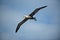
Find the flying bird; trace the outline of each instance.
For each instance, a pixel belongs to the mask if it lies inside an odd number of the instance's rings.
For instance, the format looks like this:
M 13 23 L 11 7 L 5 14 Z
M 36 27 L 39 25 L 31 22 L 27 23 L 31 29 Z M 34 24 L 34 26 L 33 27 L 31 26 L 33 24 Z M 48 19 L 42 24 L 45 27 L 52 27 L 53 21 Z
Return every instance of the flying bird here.
M 33 17 L 39 10 L 44 8 L 48 6 L 42 6 L 44 7 L 36 8 L 31 14 L 23 16 L 26 17 L 20 22 L 18 24 L 15 32 L 17 32 L 23 23 L 24 23 L 29 19 L 34 19 L 36 22 L 36 18 L 34 17 Z

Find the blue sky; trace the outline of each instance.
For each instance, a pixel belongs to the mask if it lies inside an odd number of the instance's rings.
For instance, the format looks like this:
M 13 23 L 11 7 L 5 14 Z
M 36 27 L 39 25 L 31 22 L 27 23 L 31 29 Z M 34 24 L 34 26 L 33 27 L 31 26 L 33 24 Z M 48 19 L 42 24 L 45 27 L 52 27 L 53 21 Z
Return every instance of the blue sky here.
M 59 16 L 60 10 L 59 6 L 60 8 L 60 2 L 59 4 L 60 0 L 0 0 L 1 1 L 0 6 L 0 40 L 59 40 L 60 36 L 59 32 L 60 28 L 59 29 L 60 24 L 59 26 L 60 22 L 59 20 L 60 20 L 59 18 L 60 14 Z M 49 6 L 39 11 L 34 17 L 36 17 L 37 21 L 32 20 L 28 20 L 25 24 L 23 24 L 17 33 L 15 33 L 16 27 L 18 23 L 24 19 L 24 17 L 22 16 L 30 14 L 33 10 L 39 7 L 46 6 L 44 5 L 48 5 Z

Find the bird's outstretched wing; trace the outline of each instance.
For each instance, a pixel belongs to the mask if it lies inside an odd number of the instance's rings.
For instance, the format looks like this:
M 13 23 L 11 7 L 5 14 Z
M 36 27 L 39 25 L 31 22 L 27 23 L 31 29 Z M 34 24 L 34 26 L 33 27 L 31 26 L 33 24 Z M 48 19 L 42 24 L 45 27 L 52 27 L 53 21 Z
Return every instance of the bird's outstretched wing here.
M 16 32 L 19 30 L 20 26 L 28 20 L 26 17 L 24 20 L 23 20 L 19 23 L 18 24 L 16 30 Z
M 42 6 L 44 7 L 37 8 L 30 14 L 28 15 L 31 16 L 31 17 L 36 14 L 39 10 L 44 8 L 48 6 Z

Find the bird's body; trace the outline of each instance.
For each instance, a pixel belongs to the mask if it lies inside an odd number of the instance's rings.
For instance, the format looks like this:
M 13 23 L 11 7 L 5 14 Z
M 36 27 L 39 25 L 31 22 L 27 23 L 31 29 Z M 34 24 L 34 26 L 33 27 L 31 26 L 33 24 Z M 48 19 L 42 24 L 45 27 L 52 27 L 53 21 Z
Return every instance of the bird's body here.
M 23 16 L 26 18 L 30 18 L 28 19 L 33 18 L 31 16 L 27 15 Z
M 36 18 L 28 15 L 25 15 L 24 18 L 30 19 L 34 19 L 36 22 Z
M 20 26 L 24 23 L 29 19 L 34 19 L 36 22 L 36 18 L 34 17 L 33 17 L 39 10 L 44 8 L 48 6 L 42 6 L 44 7 L 36 8 L 31 14 L 23 16 L 25 17 L 22 21 L 18 23 L 16 30 L 16 32 L 19 30 Z

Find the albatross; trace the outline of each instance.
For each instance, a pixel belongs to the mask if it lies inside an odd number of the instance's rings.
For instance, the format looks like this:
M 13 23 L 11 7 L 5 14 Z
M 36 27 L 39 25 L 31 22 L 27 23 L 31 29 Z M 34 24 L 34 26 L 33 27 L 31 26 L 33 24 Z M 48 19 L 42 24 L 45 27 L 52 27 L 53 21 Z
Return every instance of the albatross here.
M 18 24 L 15 32 L 17 32 L 23 23 L 24 23 L 29 19 L 34 19 L 36 22 L 36 18 L 34 17 L 33 17 L 39 10 L 44 8 L 48 6 L 42 6 L 44 7 L 37 8 L 30 14 L 29 15 L 25 15 L 23 20 L 20 22 Z

